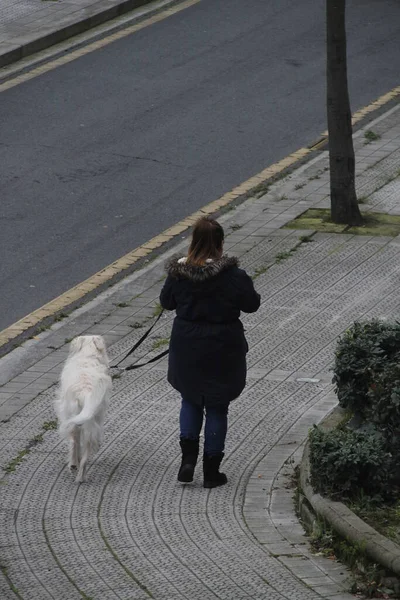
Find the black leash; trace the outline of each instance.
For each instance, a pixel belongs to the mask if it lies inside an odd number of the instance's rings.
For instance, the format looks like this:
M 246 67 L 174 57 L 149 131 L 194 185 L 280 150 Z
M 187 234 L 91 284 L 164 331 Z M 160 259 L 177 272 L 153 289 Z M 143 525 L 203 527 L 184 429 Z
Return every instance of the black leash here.
M 151 326 L 134 345 L 124 357 L 118 361 L 117 365 L 113 365 L 109 368 L 118 368 L 119 364 L 125 360 L 129 356 L 142 344 L 151 332 L 160 319 L 164 311 L 162 310 L 154 322 Z M 151 363 L 155 362 L 165 356 L 169 353 L 169 349 L 168 349 L 154 357 L 146 362 L 137 364 L 133 364 L 128 366 L 123 369 L 127 371 L 139 368 L 147 365 Z
M 126 371 L 134 370 L 147 365 L 151 363 L 155 362 L 167 355 L 168 355 L 169 351 L 169 349 L 168 349 L 163 352 L 159 354 L 151 359 L 143 363 L 135 364 L 133 364 L 125 368 Z

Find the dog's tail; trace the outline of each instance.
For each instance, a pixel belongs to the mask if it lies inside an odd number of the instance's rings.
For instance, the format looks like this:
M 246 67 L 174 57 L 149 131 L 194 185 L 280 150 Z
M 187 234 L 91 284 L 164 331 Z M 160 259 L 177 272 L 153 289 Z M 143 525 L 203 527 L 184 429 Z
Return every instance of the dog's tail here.
M 73 432 L 76 427 L 82 427 L 83 431 L 91 437 L 96 437 L 98 426 L 94 419 L 99 412 L 104 409 L 104 399 L 108 394 L 111 385 L 105 380 L 101 380 L 91 391 L 82 391 L 77 399 L 75 396 L 75 401 L 78 400 L 81 405 L 83 405 L 83 409 L 76 415 L 63 422 L 60 426 L 60 434 L 63 438 L 67 438 Z

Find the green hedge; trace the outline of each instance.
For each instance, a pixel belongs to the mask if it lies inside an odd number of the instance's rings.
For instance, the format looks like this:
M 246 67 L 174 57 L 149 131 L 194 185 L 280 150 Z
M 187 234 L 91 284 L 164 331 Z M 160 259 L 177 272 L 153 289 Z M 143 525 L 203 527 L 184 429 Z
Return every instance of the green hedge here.
M 326 432 L 315 426 L 310 433 L 310 460 L 311 484 L 314 490 L 322 494 L 335 499 L 342 498 L 354 499 L 360 496 L 368 496 L 380 500 L 385 498 L 389 489 L 389 472 L 384 466 L 391 462 L 391 457 L 385 450 L 383 440 L 378 436 L 343 428 L 336 429 Z
M 311 482 L 315 490 L 330 497 L 355 499 L 361 496 L 367 496 L 373 499 L 388 500 L 397 496 L 400 483 L 400 324 L 375 321 L 365 323 L 356 323 L 338 340 L 333 377 L 340 405 L 356 417 L 361 426 L 358 431 L 342 426 L 330 432 L 325 432 L 316 427 L 310 433 L 310 458 Z
M 376 415 L 376 395 L 370 393 L 377 382 L 378 376 L 389 368 L 389 366 L 399 364 L 400 360 L 400 324 L 375 321 L 364 323 L 356 323 L 339 339 L 336 352 L 333 381 L 336 385 L 336 390 L 340 405 L 367 420 L 373 419 L 376 423 L 380 417 Z

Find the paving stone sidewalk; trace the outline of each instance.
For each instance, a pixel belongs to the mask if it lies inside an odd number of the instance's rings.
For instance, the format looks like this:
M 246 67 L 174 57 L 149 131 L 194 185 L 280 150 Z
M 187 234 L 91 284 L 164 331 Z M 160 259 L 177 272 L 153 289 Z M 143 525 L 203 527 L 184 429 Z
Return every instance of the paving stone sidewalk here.
M 7 65 L 92 28 L 142 6 L 156 12 L 159 8 L 175 4 L 173 0 L 100 0 L 0 0 L 0 67 Z
M 5 471 L 0 482 L 0 600 L 90 599 L 159 600 L 238 600 L 250 598 L 261 600 L 344 600 L 353 598 L 347 591 L 349 574 L 342 565 L 313 554 L 293 509 L 291 478 L 309 428 L 324 417 L 336 404 L 330 373 L 337 337 L 356 319 L 375 317 L 393 319 L 399 316 L 400 238 L 328 234 L 285 229 L 281 226 L 311 206 L 328 205 L 328 155 L 322 151 L 312 161 L 270 188 L 266 195 L 250 199 L 221 218 L 227 233 L 226 247 L 253 276 L 263 299 L 259 312 L 243 318 L 250 346 L 248 386 L 240 399 L 232 404 L 224 468 L 230 480 L 227 486 L 209 491 L 202 488 L 200 467 L 191 486 L 180 486 L 175 479 L 179 463 L 178 428 L 179 397 L 166 383 L 166 361 L 116 377 L 103 445 L 90 466 L 87 483 L 77 487 L 66 468 L 66 448 L 53 428 L 55 418 L 52 405 L 57 390 L 56 383 L 72 337 L 81 332 L 105 335 L 112 360 L 119 358 L 139 338 L 155 313 L 164 275 L 163 265 L 168 253 L 0 361 L 0 464 Z M 362 130 L 355 136 L 358 194 L 364 198 L 363 208 L 400 214 L 400 105 L 367 126 L 381 137 L 366 145 Z M 140 355 L 150 358 L 170 335 L 172 315 L 164 315 Z M 174 251 L 184 251 L 188 241 L 184 238 Z

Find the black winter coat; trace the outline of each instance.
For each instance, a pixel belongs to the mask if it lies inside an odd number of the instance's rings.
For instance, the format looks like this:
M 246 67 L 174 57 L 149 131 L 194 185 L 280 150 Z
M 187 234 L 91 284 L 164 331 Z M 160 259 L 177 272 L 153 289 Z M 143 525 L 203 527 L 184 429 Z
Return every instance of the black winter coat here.
M 189 402 L 211 406 L 226 403 L 238 397 L 244 388 L 246 381 L 246 355 L 248 348 L 242 324 L 239 319 L 241 310 L 248 313 L 257 311 L 260 305 L 260 296 L 255 290 L 251 279 L 244 270 L 240 269 L 236 258 L 224 256 L 220 259 L 208 262 L 205 266 L 199 267 L 186 264 L 186 258 L 173 258 L 166 266 L 168 276 L 160 295 L 160 302 L 164 309 L 176 311 L 170 343 L 168 381 Z

